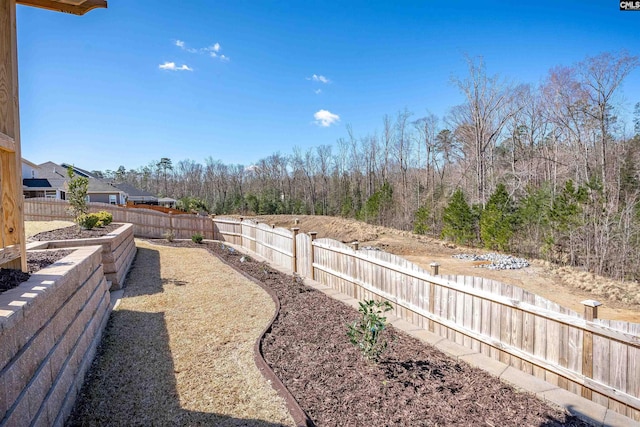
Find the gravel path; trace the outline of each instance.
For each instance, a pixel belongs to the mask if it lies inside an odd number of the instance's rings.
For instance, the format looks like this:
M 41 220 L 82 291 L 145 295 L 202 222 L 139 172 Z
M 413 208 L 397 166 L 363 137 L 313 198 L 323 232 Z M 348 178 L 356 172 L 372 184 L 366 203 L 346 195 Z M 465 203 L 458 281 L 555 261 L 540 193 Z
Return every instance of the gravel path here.
M 74 425 L 154 425 L 278 426 L 294 424 L 282 400 L 258 371 L 253 359 L 253 345 L 273 315 L 276 306 L 267 293 L 202 249 L 161 247 L 137 240 L 138 254 L 128 280 L 124 298 L 112 315 L 96 359 L 89 373 L 68 424 Z

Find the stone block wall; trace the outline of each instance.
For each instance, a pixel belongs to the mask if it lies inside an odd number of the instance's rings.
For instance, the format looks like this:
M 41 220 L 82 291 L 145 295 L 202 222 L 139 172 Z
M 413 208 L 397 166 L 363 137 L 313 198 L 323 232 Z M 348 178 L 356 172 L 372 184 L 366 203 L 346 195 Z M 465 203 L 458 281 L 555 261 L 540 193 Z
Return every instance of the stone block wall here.
M 0 426 L 62 426 L 72 408 L 87 371 L 92 361 L 110 312 L 110 294 L 102 266 L 102 246 L 92 246 L 75 249 L 73 253 L 54 264 L 32 275 L 30 279 L 19 286 L 0 295 Z

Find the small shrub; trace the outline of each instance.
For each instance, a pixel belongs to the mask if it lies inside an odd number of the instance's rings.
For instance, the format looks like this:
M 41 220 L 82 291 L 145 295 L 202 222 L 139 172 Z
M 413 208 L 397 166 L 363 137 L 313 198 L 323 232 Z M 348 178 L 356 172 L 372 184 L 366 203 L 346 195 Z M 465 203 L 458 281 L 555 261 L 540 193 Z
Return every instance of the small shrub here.
M 373 300 L 366 300 L 363 302 L 359 302 L 359 311 L 362 315 L 361 319 L 348 326 L 348 330 L 347 334 L 351 343 L 358 347 L 366 358 L 373 361 L 378 361 L 380 356 L 387 346 L 387 341 L 380 341 L 380 335 L 386 326 L 386 317 L 381 315 L 393 309 L 392 305 L 387 301 L 381 302 L 377 302 Z
M 95 214 L 80 214 L 76 219 L 77 224 L 83 229 L 90 230 L 92 229 L 98 224 L 99 220 L 98 216 Z
M 167 230 L 163 235 L 164 238 L 169 242 L 173 242 L 174 238 L 175 238 L 175 234 L 171 230 Z
M 202 243 L 203 239 L 204 238 L 202 234 L 198 233 L 192 235 L 191 240 L 195 243 L 199 244 Z
M 113 218 L 112 214 L 106 211 L 101 211 L 97 213 L 94 215 L 98 215 L 99 221 L 98 226 L 106 226 L 112 223 L 113 219 Z

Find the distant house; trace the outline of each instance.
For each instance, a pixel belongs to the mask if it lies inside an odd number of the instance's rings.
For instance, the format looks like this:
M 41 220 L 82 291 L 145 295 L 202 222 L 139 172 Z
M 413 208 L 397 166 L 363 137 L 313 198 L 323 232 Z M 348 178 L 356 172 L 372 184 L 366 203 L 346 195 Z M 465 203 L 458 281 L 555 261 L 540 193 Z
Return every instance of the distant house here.
M 171 198 L 166 197 L 162 198 L 158 198 L 158 205 L 168 208 L 171 208 L 175 209 L 177 204 L 177 200 Z
M 67 168 L 73 168 L 75 174 L 82 176 L 87 178 L 89 182 L 87 196 L 88 202 L 99 202 L 113 204 L 126 204 L 127 196 L 127 192 L 120 189 L 105 180 L 103 180 L 84 170 L 64 163 L 61 165 L 51 162 L 46 162 L 39 165 L 36 165 L 22 158 L 23 190 L 24 198 L 43 197 L 66 200 L 66 193 L 68 189 L 68 184 L 69 178 L 67 174 Z
M 127 202 L 135 204 L 158 205 L 158 198 L 154 195 L 148 192 L 139 189 L 127 183 L 117 183 L 112 185 L 128 194 Z

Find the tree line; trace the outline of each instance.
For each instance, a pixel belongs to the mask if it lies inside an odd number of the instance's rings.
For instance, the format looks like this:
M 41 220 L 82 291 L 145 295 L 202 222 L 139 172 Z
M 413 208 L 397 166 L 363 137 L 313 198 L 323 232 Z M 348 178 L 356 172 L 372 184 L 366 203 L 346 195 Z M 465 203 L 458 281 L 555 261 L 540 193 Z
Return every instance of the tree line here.
M 640 102 L 635 104 L 632 124 L 622 119 L 622 83 L 639 64 L 638 58 L 622 51 L 589 57 L 574 65 L 553 67 L 539 85 L 517 84 L 487 73 L 483 60 L 467 57 L 468 75 L 452 80 L 464 97 L 463 104 L 452 107 L 446 116 L 420 115 L 405 109 L 382 118 L 380 129 L 359 136 L 347 125 L 345 136 L 332 145 L 323 145 L 305 150 L 295 147 L 290 154 L 275 153 L 251 165 L 230 165 L 209 157 L 204 161 L 160 159 L 133 170 L 121 166 L 115 171 L 99 172 L 106 178 L 126 182 L 153 193 L 178 198 L 186 209 L 203 209 L 216 214 L 299 214 L 338 215 L 495 249 L 586 268 L 592 272 L 617 278 L 637 280 L 640 276 Z

